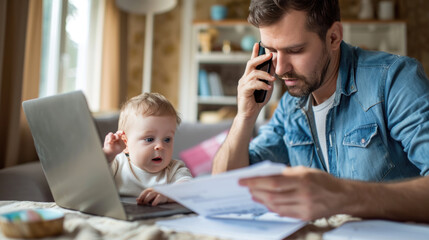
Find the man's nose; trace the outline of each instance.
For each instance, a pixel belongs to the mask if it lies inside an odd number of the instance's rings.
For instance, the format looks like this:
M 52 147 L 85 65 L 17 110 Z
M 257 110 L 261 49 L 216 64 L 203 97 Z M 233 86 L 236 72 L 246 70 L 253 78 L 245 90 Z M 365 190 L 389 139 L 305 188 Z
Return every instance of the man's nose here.
M 273 57 L 273 60 L 275 68 L 275 73 L 280 76 L 286 73 L 288 73 L 292 71 L 293 69 L 292 62 L 291 64 L 290 58 L 287 54 L 277 53 L 275 57 Z

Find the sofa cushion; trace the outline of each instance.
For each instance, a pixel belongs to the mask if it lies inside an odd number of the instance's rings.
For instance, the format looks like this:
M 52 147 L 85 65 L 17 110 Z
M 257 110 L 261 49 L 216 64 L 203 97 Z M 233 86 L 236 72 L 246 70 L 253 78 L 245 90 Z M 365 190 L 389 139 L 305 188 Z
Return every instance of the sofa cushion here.
M 0 200 L 21 200 L 49 202 L 53 201 L 53 198 L 40 163 L 41 162 L 33 162 L 15 166 L 0 170 Z
M 101 142 L 104 143 L 105 136 L 110 132 L 116 132 L 118 128 L 119 114 L 118 112 L 114 112 L 112 113 L 108 113 L 98 114 L 94 115 L 94 120 Z
M 180 159 L 182 159 L 190 170 L 192 175 L 195 177 L 203 175 L 207 175 L 211 174 L 212 166 L 213 159 L 217 151 L 224 141 L 229 131 L 225 130 L 219 134 L 208 139 L 190 148 L 185 150 L 180 153 Z
M 211 124 L 196 122 L 198 123 L 184 122 L 178 127 L 176 133 L 174 142 L 173 155 L 173 159 L 180 159 L 180 153 L 184 150 L 188 149 L 230 128 L 232 122 L 231 120 L 227 120 L 217 123 Z

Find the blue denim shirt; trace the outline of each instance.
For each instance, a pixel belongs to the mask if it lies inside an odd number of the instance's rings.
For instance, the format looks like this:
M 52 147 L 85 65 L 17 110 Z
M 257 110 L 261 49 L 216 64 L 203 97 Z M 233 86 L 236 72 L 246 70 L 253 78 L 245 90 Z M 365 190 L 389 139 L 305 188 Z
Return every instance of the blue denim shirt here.
M 333 107 L 329 110 L 326 121 L 326 137 L 329 167 L 329 172 L 336 177 L 370 181 L 383 181 L 429 175 L 429 81 L 420 64 L 412 58 L 380 52 L 362 50 L 342 42 L 339 73 Z M 320 149 L 311 108 L 307 106 L 308 97 L 299 98 L 293 97 L 286 92 L 281 99 L 272 119 L 266 125 L 261 127 L 258 135 L 249 145 L 250 164 L 266 160 L 284 163 L 291 166 L 299 165 L 326 170 Z

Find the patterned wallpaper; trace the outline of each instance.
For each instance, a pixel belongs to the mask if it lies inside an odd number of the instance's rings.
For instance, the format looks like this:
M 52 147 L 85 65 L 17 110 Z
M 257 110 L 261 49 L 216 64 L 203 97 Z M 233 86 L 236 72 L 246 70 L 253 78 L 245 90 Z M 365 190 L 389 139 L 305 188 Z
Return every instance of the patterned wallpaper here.
M 181 11 L 181 1 L 179 0 L 177 6 L 169 12 L 155 15 L 154 18 L 154 29 L 152 59 L 152 92 L 159 92 L 168 98 L 177 109 L 178 104 L 179 86 L 180 33 Z M 130 98 L 141 93 L 142 87 L 142 78 L 145 32 L 145 16 L 132 14 L 128 14 L 128 61 L 127 98 Z
M 429 1 L 425 0 L 415 0 L 411 1 L 407 0 L 398 0 L 398 6 L 397 10 L 399 18 L 403 19 L 407 21 L 407 42 L 408 56 L 413 57 L 420 61 L 423 65 L 424 68 L 427 75 L 429 75 L 429 8 Z
M 166 13 L 155 15 L 154 24 L 154 30 L 152 76 L 152 88 L 154 92 L 159 92 L 164 95 L 172 102 L 175 107 L 178 107 L 180 90 L 179 84 L 180 36 L 181 8 L 184 0 L 178 0 L 177 6 L 172 10 Z M 425 69 L 426 73 L 429 73 L 429 28 L 427 27 L 429 23 L 429 1 L 425 0 L 393 0 L 395 4 L 396 17 L 407 21 L 407 45 L 408 55 L 421 61 Z M 142 78 L 142 72 L 145 20 L 145 16 L 134 15 L 130 14 L 128 17 L 128 73 L 127 98 L 137 95 L 141 92 Z M 226 4 L 230 9 L 228 18 L 246 18 L 249 0 L 195 0 L 194 19 L 210 19 L 210 6 L 217 3 Z M 340 0 L 341 11 L 344 18 L 354 18 L 359 10 L 359 0 Z M 379 0 L 373 0 L 375 10 Z
M 128 52 L 127 71 L 128 75 L 127 88 L 127 99 L 131 98 L 141 93 L 142 87 L 143 64 L 144 40 L 145 20 L 144 16 L 130 14 L 128 17 Z

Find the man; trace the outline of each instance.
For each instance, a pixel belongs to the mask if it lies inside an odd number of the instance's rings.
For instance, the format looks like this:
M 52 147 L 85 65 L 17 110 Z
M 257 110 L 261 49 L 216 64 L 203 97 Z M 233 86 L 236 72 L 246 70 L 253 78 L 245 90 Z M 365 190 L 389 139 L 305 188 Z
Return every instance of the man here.
M 254 46 L 252 56 L 238 85 L 238 111 L 227 138 L 214 158 L 213 174 L 246 166 L 266 159 L 291 165 L 280 175 L 240 180 L 240 184 L 248 187 L 254 199 L 281 215 L 310 220 L 342 213 L 365 218 L 382 218 L 400 220 L 429 221 L 429 131 L 429 82 L 420 65 L 413 59 L 380 52 L 365 51 L 342 42 L 342 31 L 338 1 L 302 0 L 251 0 L 249 22 L 258 27 L 261 35 L 261 44 L 268 50 L 266 55 L 257 57 L 258 45 Z M 261 109 L 267 102 L 273 90 L 273 82 L 277 79 L 283 81 L 287 89 L 269 123 L 261 128 L 258 136 L 249 144 L 254 124 Z M 254 68 L 258 65 L 272 58 L 274 76 Z M 253 94 L 258 89 L 268 91 L 265 103 L 256 103 Z M 258 79 L 268 80 L 267 85 Z

